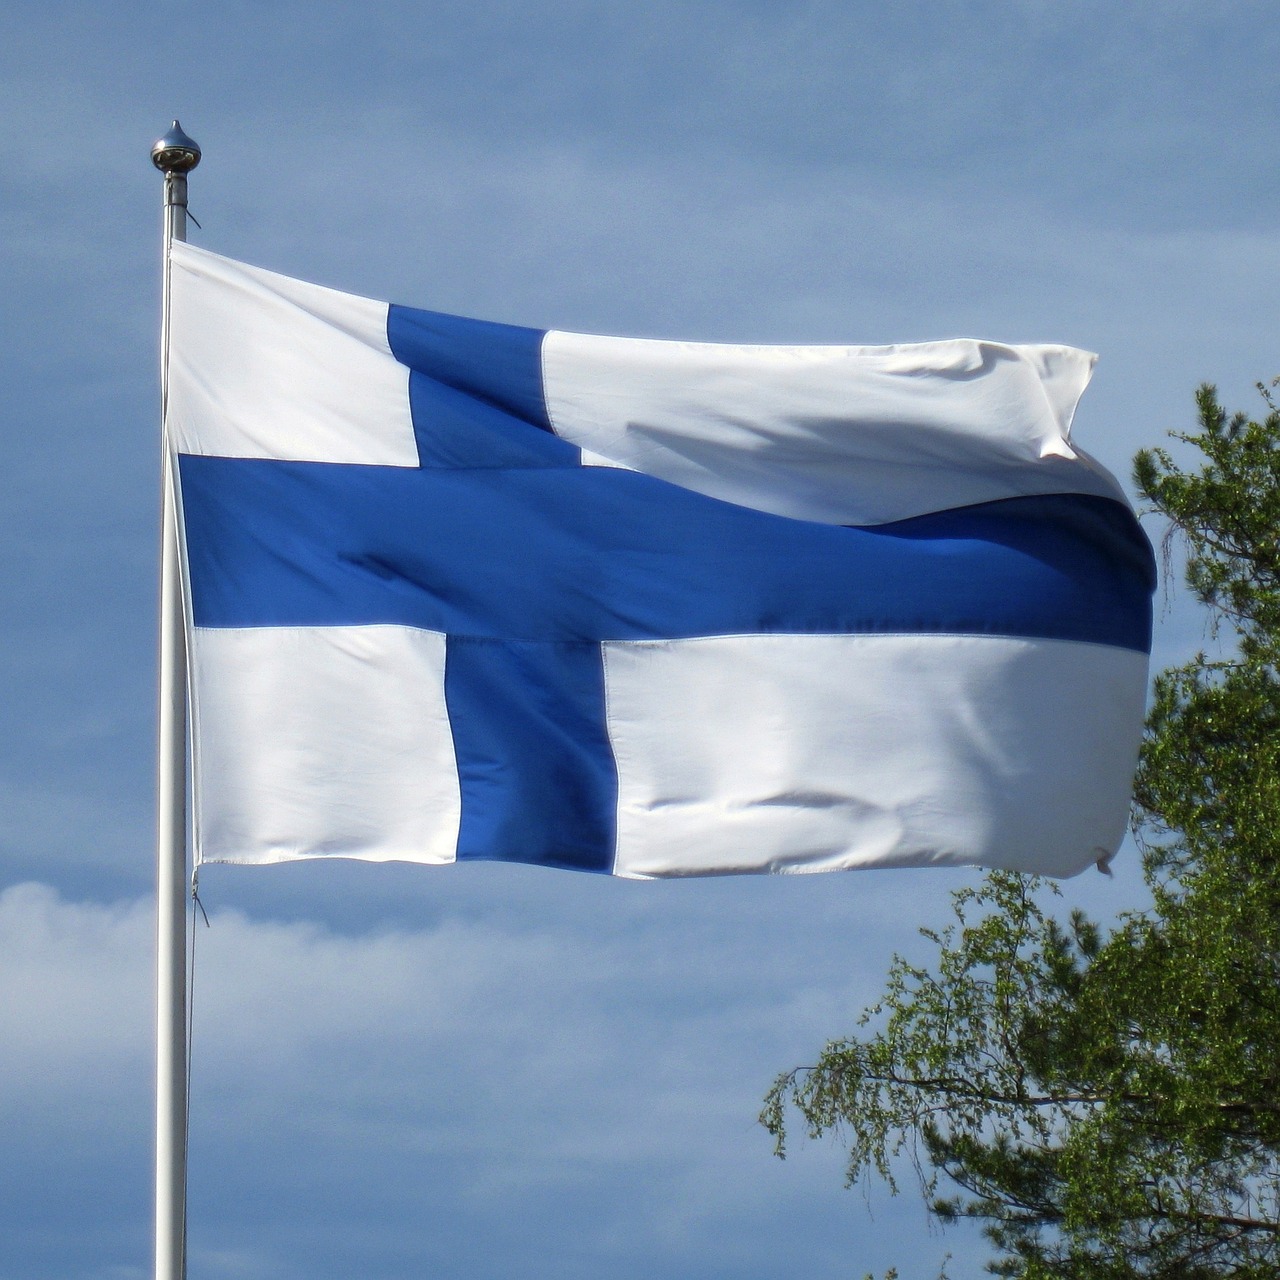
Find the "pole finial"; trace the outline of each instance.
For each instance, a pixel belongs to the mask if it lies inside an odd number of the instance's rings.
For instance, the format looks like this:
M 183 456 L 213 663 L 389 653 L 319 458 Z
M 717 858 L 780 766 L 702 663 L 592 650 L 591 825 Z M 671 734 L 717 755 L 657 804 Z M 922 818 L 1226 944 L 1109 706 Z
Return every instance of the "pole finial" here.
M 184 132 L 179 122 L 175 118 L 170 129 L 154 143 L 151 149 L 151 157 L 154 165 L 167 175 L 184 175 L 200 164 L 201 150 L 197 143 Z

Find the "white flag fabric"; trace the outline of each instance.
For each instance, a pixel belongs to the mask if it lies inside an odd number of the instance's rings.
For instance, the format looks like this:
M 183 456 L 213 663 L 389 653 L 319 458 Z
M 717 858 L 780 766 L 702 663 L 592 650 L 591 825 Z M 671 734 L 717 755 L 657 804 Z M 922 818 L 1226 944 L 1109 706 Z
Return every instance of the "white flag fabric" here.
M 328 856 L 437 863 L 489 858 L 641 877 L 967 863 L 1065 876 L 1113 855 L 1124 832 L 1144 705 L 1155 567 L 1150 547 L 1114 478 L 1070 442 L 1072 418 L 1095 358 L 1071 347 L 958 340 L 895 346 L 739 346 L 598 337 L 491 324 L 357 298 L 174 244 L 167 430 L 179 480 L 192 690 L 194 821 L 198 861 L 257 863 Z

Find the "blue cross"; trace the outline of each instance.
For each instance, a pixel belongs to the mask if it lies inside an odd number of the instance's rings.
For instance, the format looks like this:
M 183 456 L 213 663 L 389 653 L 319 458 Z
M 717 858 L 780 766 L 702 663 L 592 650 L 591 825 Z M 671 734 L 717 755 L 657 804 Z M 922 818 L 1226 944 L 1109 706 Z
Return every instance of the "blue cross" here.
M 388 327 L 393 352 L 410 369 L 409 396 L 420 466 L 412 468 L 183 456 L 180 465 L 194 620 L 201 628 L 401 624 L 446 634 L 445 691 L 461 783 L 460 859 L 500 858 L 608 872 L 613 860 L 616 776 L 605 727 L 601 642 L 750 634 L 928 633 L 1044 637 L 1150 650 L 1151 549 L 1126 506 L 1088 494 L 1015 498 L 864 529 L 786 519 L 713 499 L 629 470 L 582 466 L 578 450 L 552 433 L 542 395 L 538 332 L 392 307 Z

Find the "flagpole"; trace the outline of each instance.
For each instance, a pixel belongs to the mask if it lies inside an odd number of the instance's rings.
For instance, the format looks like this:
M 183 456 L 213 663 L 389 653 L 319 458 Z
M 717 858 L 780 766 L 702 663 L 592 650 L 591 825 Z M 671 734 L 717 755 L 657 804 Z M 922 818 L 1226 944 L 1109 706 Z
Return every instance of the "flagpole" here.
M 175 120 L 170 130 L 151 147 L 152 162 L 164 175 L 163 269 L 161 355 L 162 422 L 160 599 L 159 608 L 156 892 L 157 904 L 155 1227 L 155 1280 L 185 1280 L 187 1094 L 185 917 L 187 884 L 186 821 L 187 677 L 176 504 L 167 423 L 170 305 L 170 246 L 186 239 L 187 174 L 199 163 L 201 151 Z

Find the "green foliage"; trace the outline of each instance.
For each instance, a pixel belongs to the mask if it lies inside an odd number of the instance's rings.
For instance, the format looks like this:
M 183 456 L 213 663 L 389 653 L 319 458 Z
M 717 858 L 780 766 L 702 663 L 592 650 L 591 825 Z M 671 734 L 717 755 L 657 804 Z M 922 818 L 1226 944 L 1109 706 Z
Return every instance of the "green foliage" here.
M 989 1271 L 1022 1280 L 1273 1279 L 1280 1275 L 1280 540 L 1280 416 L 1264 387 L 1265 418 L 1227 417 L 1210 386 L 1199 391 L 1200 430 L 1176 438 L 1200 452 L 1198 467 L 1184 471 L 1166 450 L 1142 451 L 1134 463 L 1139 490 L 1186 543 L 1188 584 L 1235 642 L 1230 658 L 1198 658 L 1157 677 L 1136 788 L 1135 824 L 1153 904 L 1104 931 L 1074 911 L 1063 922 L 1050 913 L 1056 886 L 1002 872 L 954 895 L 955 923 L 941 932 L 923 931 L 935 954 L 927 967 L 894 958 L 883 998 L 860 1019 L 857 1035 L 828 1045 L 815 1065 L 779 1077 L 761 1115 L 783 1154 L 790 1108 L 798 1109 L 811 1137 L 837 1132 L 848 1146 L 850 1182 L 876 1175 L 896 1190 L 895 1173 L 907 1156 L 936 1215 L 981 1219 L 996 1252 Z

